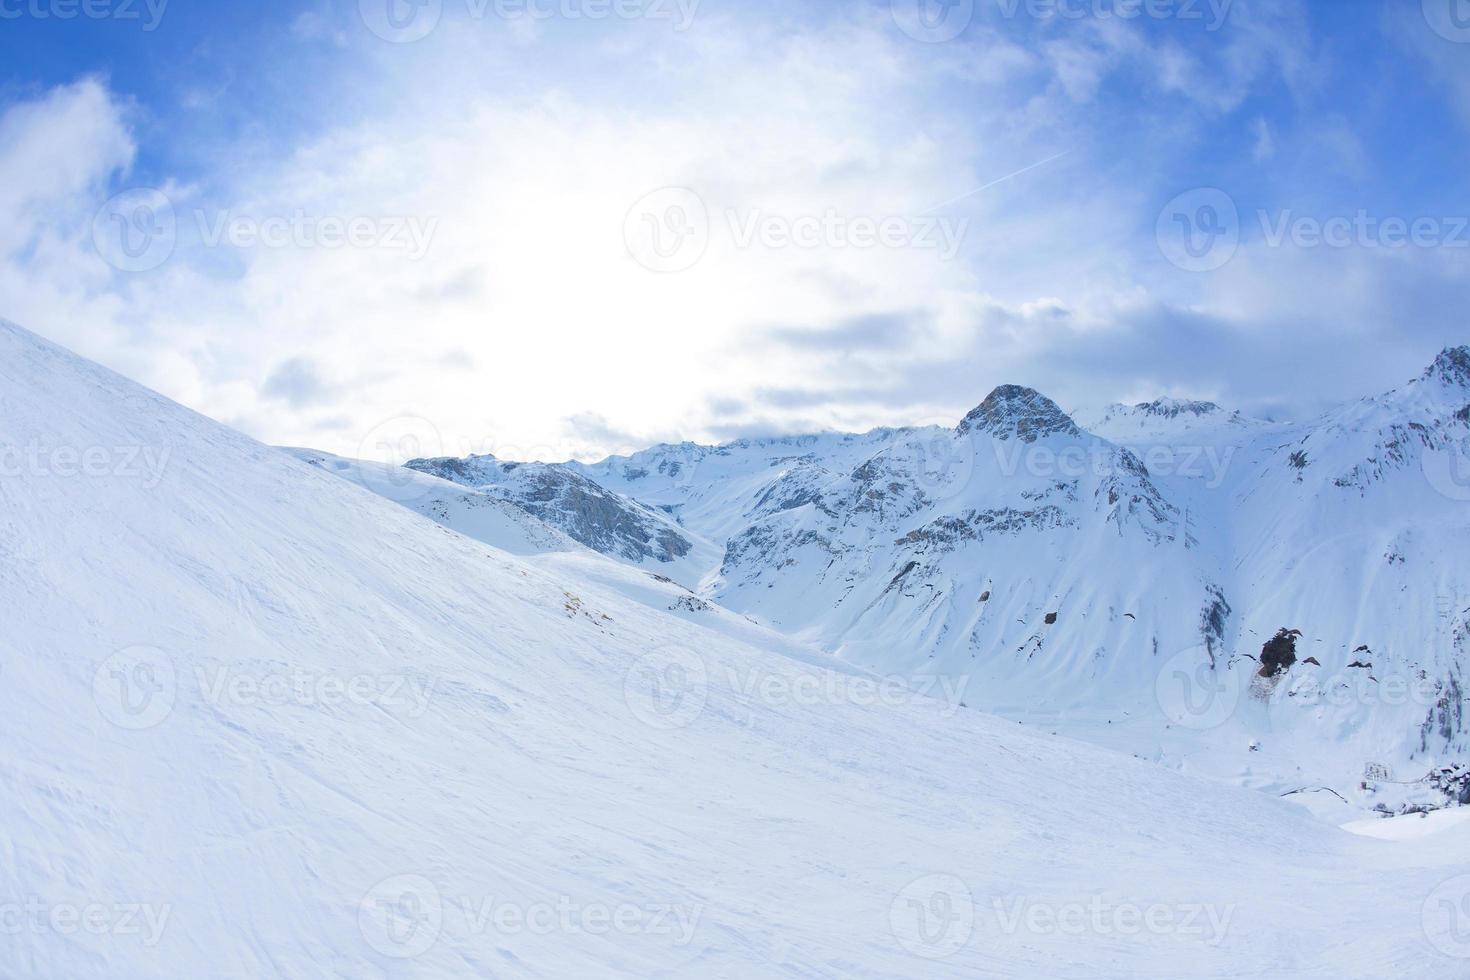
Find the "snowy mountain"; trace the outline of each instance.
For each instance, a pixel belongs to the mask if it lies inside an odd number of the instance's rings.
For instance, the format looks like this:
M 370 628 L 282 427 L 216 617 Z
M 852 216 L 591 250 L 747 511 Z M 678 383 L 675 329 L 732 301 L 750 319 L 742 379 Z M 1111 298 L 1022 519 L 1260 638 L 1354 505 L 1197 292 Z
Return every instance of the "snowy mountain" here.
M 1168 436 L 1177 438 L 1186 434 L 1222 430 L 1239 439 L 1242 430 L 1271 424 L 1246 416 L 1238 411 L 1227 411 L 1213 402 L 1167 398 L 1132 405 L 1114 404 L 1099 412 L 1081 413 L 1080 422 L 1087 430 L 1124 444 L 1141 438 L 1155 440 Z
M 606 489 L 569 467 L 539 463 L 502 462 L 487 454 L 460 459 L 421 459 L 407 461 L 406 467 L 501 499 L 557 528 L 576 541 L 596 551 L 636 565 L 658 567 L 666 575 L 689 586 L 697 584 L 705 566 L 719 552 L 715 546 L 684 531 L 664 513 Z
M 511 501 L 496 494 L 473 490 L 417 470 L 370 461 L 351 460 L 314 450 L 288 449 L 291 454 L 308 463 L 340 476 L 368 490 L 381 493 L 462 534 L 516 555 L 526 555 L 578 550 L 583 547 L 569 536 Z
M 1165 399 L 1083 415 L 1083 426 L 1034 389 L 1002 385 L 950 430 L 936 427 L 664 446 L 598 463 L 532 467 L 533 477 L 598 488 L 620 504 L 601 531 L 588 531 L 577 508 L 545 508 L 537 514 L 605 554 L 647 562 L 645 551 L 610 545 L 625 509 L 667 516 L 689 540 L 701 542 L 680 580 L 706 599 L 829 652 L 839 660 L 882 673 L 935 673 L 968 685 L 970 705 L 1126 749 L 1139 755 L 1278 792 L 1325 783 L 1365 808 L 1394 798 L 1388 785 L 1361 787 L 1366 766 L 1411 780 L 1466 755 L 1464 648 L 1470 602 L 1463 505 L 1470 497 L 1470 349 L 1447 349 L 1422 376 L 1403 389 L 1357 402 L 1306 424 L 1264 422 L 1207 402 Z M 1267 645 L 1283 630 L 1296 646 L 1291 664 L 1263 665 Z M 451 475 L 459 463 L 434 461 L 436 471 Z M 501 479 L 508 465 L 495 461 L 490 476 Z

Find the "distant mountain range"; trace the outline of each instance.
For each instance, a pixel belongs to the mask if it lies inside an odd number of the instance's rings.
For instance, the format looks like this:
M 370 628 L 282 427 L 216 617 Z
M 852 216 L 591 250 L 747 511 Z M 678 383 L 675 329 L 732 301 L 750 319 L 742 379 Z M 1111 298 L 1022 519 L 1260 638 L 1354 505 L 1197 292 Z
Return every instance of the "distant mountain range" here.
M 1368 764 L 1403 775 L 1466 755 L 1465 638 L 1470 629 L 1470 348 L 1447 349 L 1415 381 L 1303 423 L 1266 422 L 1205 402 L 1167 399 L 1070 416 L 1043 393 L 1014 385 L 999 387 L 954 426 L 749 439 L 718 445 L 663 445 L 593 464 L 504 461 L 489 457 L 413 460 L 407 466 L 519 511 L 589 549 L 673 579 L 697 595 L 868 670 L 963 680 L 968 705 L 1119 743 L 1138 754 L 1287 792 L 1308 781 L 1355 791 Z M 1283 630 L 1295 648 L 1290 663 L 1262 664 L 1264 647 Z M 476 537 L 465 510 L 441 504 L 427 516 Z

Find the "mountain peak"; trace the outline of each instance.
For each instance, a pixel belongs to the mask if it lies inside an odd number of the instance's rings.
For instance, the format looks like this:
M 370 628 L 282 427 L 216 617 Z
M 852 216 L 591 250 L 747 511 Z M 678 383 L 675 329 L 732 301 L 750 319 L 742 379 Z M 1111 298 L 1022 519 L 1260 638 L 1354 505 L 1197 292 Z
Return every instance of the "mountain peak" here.
M 1144 414 L 1164 418 L 1175 418 L 1181 416 L 1192 416 L 1199 417 L 1220 412 L 1220 407 L 1213 402 L 1162 397 L 1150 402 L 1136 404 L 1134 409 Z
M 1457 346 L 1444 349 L 1425 373 L 1424 378 L 1438 380 L 1448 385 L 1460 387 L 1470 387 L 1470 346 Z
M 1015 385 L 1003 385 L 993 390 L 982 403 L 961 421 L 957 430 L 961 436 L 975 430 L 986 432 L 997 438 L 1008 439 L 1014 436 L 1026 442 L 1033 442 L 1044 436 L 1054 434 L 1079 435 L 1079 431 L 1073 420 L 1051 400 L 1033 389 Z

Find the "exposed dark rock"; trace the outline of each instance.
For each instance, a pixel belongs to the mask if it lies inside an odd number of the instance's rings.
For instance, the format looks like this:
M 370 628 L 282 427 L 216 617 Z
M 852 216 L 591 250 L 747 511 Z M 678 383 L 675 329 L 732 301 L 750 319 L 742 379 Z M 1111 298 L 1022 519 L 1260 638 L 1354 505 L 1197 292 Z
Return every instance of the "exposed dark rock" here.
M 885 590 L 885 593 L 897 587 L 902 581 L 918 564 L 918 562 L 911 560 L 894 577 L 890 582 Z
M 1355 660 L 1353 662 L 1347 665 L 1348 669 L 1372 669 L 1373 664 Z
M 714 606 L 708 602 L 694 595 L 687 595 L 681 597 L 668 607 L 670 611 L 710 612 L 714 610 Z
M 1319 661 L 1314 657 L 1309 657 L 1302 663 L 1306 664 L 1320 667 L 1321 665 Z
M 1171 419 L 1183 416 L 1201 417 L 1219 412 L 1221 408 L 1213 402 L 1189 400 L 1178 400 L 1170 398 L 1161 398 L 1151 402 L 1138 404 L 1133 407 L 1142 414 Z
M 1438 380 L 1446 384 L 1463 387 L 1470 387 L 1470 347 L 1461 346 L 1444 349 L 1425 373 L 1424 378 Z
M 1044 621 L 1046 625 L 1054 625 L 1057 621 L 1058 615 L 1055 611 L 1050 613 L 1046 614 Z
M 989 590 L 985 590 L 979 597 L 978 601 L 983 603 L 988 602 L 991 596 L 991 592 Z
M 1452 675 L 1446 681 L 1435 704 L 1430 710 L 1421 728 L 1421 751 L 1428 751 L 1430 747 L 1430 736 L 1435 735 L 1446 745 L 1450 744 L 1465 727 L 1465 705 L 1467 701 L 1457 677 Z
M 1036 530 L 1071 526 L 1072 522 L 1061 509 L 1053 505 L 1047 505 L 1033 510 L 1022 511 L 1011 508 L 1001 508 L 982 511 L 968 511 L 961 515 L 941 517 L 905 535 L 898 543 L 922 546 L 919 550 L 931 550 L 942 553 L 952 551 L 961 543 L 967 541 L 982 541 L 988 536 L 999 534 L 1012 535 L 1027 530 Z
M 1299 630 L 1282 628 L 1263 646 L 1260 661 L 1259 676 L 1267 678 L 1273 677 L 1287 670 L 1296 663 L 1296 641 L 1302 635 Z
M 983 431 L 998 439 L 1007 440 L 1014 437 L 1029 443 L 1047 435 L 1058 434 L 1076 436 L 1081 434 L 1072 419 L 1047 397 L 1032 389 L 1014 385 L 1004 385 L 997 388 L 976 408 L 961 421 L 957 430 L 962 436 L 972 431 Z
M 1217 649 L 1222 647 L 1228 622 L 1232 609 L 1224 597 L 1223 590 L 1216 586 L 1210 585 L 1206 590 L 1209 601 L 1202 613 L 1200 627 L 1212 668 L 1215 664 Z
M 646 558 L 668 563 L 689 553 L 694 545 L 654 511 L 632 500 L 612 492 L 588 478 L 563 465 L 500 462 L 490 455 L 464 458 L 412 459 L 406 466 L 510 501 L 595 551 L 636 562 Z

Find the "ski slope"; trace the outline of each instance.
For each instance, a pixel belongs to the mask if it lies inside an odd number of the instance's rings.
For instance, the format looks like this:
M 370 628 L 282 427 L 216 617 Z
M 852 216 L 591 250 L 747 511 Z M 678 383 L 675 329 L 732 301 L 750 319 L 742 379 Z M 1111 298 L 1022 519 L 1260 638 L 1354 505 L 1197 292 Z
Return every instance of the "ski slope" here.
M 761 637 L 630 596 L 629 571 L 581 551 L 511 554 L 199 416 L 15 327 L 0 323 L 0 610 L 0 977 L 862 977 L 1465 977 L 1470 841 L 1462 824 L 1425 837 L 1387 841 L 1341 831 L 1284 802 L 989 717 L 944 697 L 925 697 L 779 653 Z

